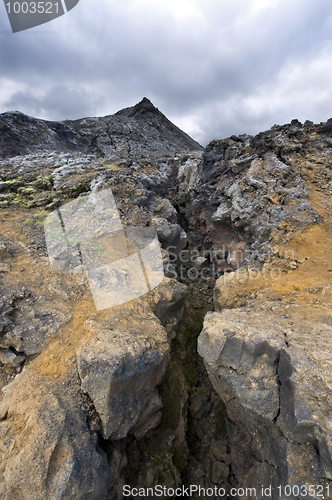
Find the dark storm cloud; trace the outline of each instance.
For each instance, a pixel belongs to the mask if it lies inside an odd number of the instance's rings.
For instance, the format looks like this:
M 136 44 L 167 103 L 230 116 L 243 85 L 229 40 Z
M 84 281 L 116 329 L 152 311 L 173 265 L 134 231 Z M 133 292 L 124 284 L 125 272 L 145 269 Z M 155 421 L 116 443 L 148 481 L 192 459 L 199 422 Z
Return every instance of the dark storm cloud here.
M 332 6 L 330 0 L 295 0 L 291 2 L 283 0 L 167 0 L 129 0 L 121 2 L 101 0 L 95 3 L 81 0 L 77 7 L 64 16 L 42 27 L 14 35 L 9 33 L 9 24 L 4 14 L 0 19 L 1 42 L 0 49 L 0 111 L 18 109 L 28 114 L 54 120 L 113 113 L 122 108 L 135 104 L 145 95 L 172 120 L 204 145 L 213 138 L 246 132 L 253 134 L 270 127 L 275 123 L 285 123 L 295 117 L 300 119 L 325 120 L 331 116 L 332 43 L 330 37 L 332 25 Z M 42 31 L 54 31 L 54 33 L 37 33 Z

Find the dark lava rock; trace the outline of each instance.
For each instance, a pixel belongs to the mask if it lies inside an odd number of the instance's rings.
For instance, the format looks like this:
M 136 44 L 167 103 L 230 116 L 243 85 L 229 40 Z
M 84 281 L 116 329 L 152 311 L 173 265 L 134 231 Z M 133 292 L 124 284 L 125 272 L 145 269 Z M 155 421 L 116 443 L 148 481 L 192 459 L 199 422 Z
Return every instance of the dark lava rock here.
M 148 99 L 144 98 L 140 103 L 109 116 L 93 118 L 87 118 L 58 122 L 48 121 L 30 117 L 20 112 L 9 112 L 0 114 L 0 159 L 42 151 L 76 151 L 84 153 L 92 153 L 98 156 L 113 159 L 125 158 L 128 164 L 141 159 L 164 156 L 170 156 L 179 151 L 186 152 L 203 149 L 200 145 L 168 120 Z

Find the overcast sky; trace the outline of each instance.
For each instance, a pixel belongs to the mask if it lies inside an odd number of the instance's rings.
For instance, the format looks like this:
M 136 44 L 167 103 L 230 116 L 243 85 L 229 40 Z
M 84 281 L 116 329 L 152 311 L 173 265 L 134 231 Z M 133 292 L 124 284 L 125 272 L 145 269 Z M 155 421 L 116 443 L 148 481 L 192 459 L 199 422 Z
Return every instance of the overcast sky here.
M 18 110 L 30 115 L 51 120 L 73 119 L 88 116 L 103 116 L 133 105 L 146 96 L 172 121 L 205 146 L 210 140 L 244 133 L 255 134 L 274 125 L 287 123 L 296 118 L 303 122 L 308 119 L 317 123 L 332 118 L 332 0 L 80 0 L 79 4 L 64 16 L 41 26 L 19 33 L 12 34 L 4 5 L 0 3 L 0 112 Z

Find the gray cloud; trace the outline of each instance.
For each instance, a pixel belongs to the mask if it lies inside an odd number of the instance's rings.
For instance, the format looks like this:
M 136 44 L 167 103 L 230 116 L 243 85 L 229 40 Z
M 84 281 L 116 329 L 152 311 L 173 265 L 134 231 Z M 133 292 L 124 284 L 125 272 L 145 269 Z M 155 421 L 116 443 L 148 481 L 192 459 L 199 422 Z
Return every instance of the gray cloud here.
M 131 106 L 146 96 L 172 120 L 204 145 L 212 139 L 243 133 L 253 134 L 270 127 L 275 123 L 287 123 L 293 118 L 324 121 L 331 116 L 332 78 L 332 6 L 330 0 L 287 0 L 167 0 L 129 0 L 122 2 L 103 0 L 94 3 L 81 0 L 77 7 L 57 20 L 26 32 L 11 34 L 4 8 L 0 21 L 0 112 L 17 109 L 33 116 L 56 120 L 86 116 L 111 114 L 124 107 Z

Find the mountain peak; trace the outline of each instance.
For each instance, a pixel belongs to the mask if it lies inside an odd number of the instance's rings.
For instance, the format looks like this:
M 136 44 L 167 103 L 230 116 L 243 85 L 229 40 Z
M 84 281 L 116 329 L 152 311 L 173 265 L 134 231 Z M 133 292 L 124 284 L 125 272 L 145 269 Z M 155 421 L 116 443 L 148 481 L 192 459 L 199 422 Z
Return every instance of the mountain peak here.
M 116 115 L 121 116 L 125 115 L 126 116 L 131 117 L 135 116 L 144 115 L 147 113 L 159 114 L 162 115 L 162 114 L 153 104 L 148 98 L 144 97 L 143 98 L 143 99 L 135 105 L 131 107 L 123 109 L 117 112 Z
M 137 104 L 134 106 L 138 109 L 139 108 L 144 108 L 150 111 L 155 110 L 157 109 L 149 99 L 145 97 L 143 97 L 143 99 Z
M 115 158 L 124 157 L 129 163 L 145 159 L 152 162 L 152 158 L 179 152 L 185 153 L 203 149 L 200 145 L 172 123 L 165 115 L 156 108 L 148 98 L 144 97 L 140 102 L 133 106 L 121 110 L 113 115 L 96 118 L 87 118 L 57 122 L 43 120 L 29 117 L 19 112 L 4 113 L 0 115 L 0 158 L 22 155 L 41 150 L 60 151 L 79 151 L 85 153 L 93 153 L 100 157 Z

